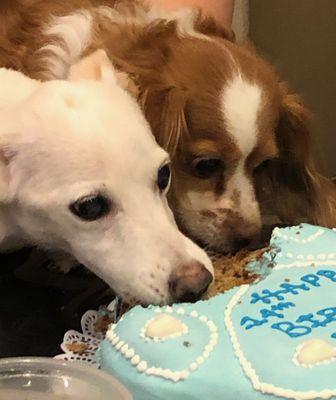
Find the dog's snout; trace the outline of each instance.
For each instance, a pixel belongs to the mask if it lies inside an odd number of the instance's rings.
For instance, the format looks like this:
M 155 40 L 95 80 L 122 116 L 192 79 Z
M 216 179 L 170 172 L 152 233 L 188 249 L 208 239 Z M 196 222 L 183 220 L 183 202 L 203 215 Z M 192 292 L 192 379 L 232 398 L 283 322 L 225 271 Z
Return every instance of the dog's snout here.
M 206 292 L 213 279 L 212 274 L 208 271 L 204 265 L 199 262 L 196 261 L 182 266 L 173 271 L 169 280 L 169 288 L 170 294 L 174 302 L 194 302 L 200 299 L 202 295 Z

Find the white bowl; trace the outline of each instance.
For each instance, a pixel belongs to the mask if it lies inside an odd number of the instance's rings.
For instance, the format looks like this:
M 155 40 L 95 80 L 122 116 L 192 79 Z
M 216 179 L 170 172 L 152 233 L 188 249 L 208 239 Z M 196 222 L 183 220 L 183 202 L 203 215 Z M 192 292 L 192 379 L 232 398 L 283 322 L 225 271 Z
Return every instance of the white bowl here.
M 128 392 L 115 378 L 103 372 L 78 362 L 68 362 L 45 358 L 8 358 L 6 359 L 0 359 L 0 400 L 132 400 L 132 396 Z

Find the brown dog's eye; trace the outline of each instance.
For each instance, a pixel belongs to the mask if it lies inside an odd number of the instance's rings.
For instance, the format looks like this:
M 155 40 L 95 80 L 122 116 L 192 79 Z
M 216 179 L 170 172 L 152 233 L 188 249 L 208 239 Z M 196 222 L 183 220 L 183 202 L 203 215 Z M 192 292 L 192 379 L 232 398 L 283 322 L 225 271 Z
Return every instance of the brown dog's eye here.
M 267 159 L 263 160 L 260 164 L 255 167 L 254 172 L 255 173 L 261 172 L 268 168 L 270 165 L 272 161 L 276 160 L 275 158 L 273 159 Z
M 222 161 L 218 159 L 200 159 L 195 163 L 194 167 L 197 174 L 200 178 L 205 179 L 210 178 L 214 175 L 221 169 L 222 165 Z
M 87 221 L 92 221 L 100 219 L 108 213 L 111 207 L 110 201 L 106 198 L 101 195 L 91 195 L 78 200 L 70 206 L 70 211 L 75 215 L 81 219 Z

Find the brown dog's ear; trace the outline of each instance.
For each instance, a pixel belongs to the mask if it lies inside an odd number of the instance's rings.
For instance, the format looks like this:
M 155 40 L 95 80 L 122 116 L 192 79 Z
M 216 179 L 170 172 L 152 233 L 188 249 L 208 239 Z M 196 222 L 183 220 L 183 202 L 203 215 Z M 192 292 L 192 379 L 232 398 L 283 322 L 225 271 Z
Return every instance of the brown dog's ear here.
M 220 23 L 214 18 L 210 16 L 204 16 L 200 13 L 198 18 L 195 23 L 195 27 L 197 31 L 204 34 L 212 36 L 217 36 L 235 43 L 235 35 L 234 31 L 230 28 Z
M 174 87 L 168 88 L 154 88 L 146 90 L 142 95 L 140 100 L 146 117 L 150 124 L 153 132 L 159 145 L 165 149 L 169 154 L 172 159 L 176 153 L 176 151 L 178 146 L 188 132 L 185 116 L 185 112 L 186 98 L 184 92 Z
M 288 92 L 287 88 L 283 86 L 283 97 L 280 118 L 276 134 L 279 148 L 279 157 L 273 161 L 268 162 L 267 166 L 262 173 L 264 179 L 266 173 L 268 182 L 264 180 L 263 185 L 272 197 L 272 201 L 276 208 L 276 214 L 286 225 L 304 221 L 330 227 L 336 226 L 336 190 L 334 185 L 330 180 L 319 173 L 315 164 L 312 153 L 312 146 L 310 130 L 310 113 L 304 106 L 299 96 Z

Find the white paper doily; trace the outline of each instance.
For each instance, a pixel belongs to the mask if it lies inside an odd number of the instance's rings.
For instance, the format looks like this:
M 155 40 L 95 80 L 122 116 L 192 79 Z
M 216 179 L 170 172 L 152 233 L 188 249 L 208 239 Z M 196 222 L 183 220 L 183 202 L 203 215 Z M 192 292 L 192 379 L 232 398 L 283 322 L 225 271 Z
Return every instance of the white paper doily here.
M 81 332 L 74 330 L 70 330 L 65 333 L 62 344 L 60 346 L 63 352 L 63 353 L 53 357 L 56 359 L 70 361 L 80 361 L 95 367 L 99 368 L 95 355 L 96 352 L 100 344 L 104 338 L 105 334 L 96 331 L 95 326 L 99 318 L 107 314 L 110 318 L 115 318 L 117 301 L 113 300 L 107 308 L 102 308 L 100 311 L 92 310 L 87 311 L 81 318 Z M 68 344 L 85 344 L 89 347 L 82 354 L 78 354 L 68 349 Z

